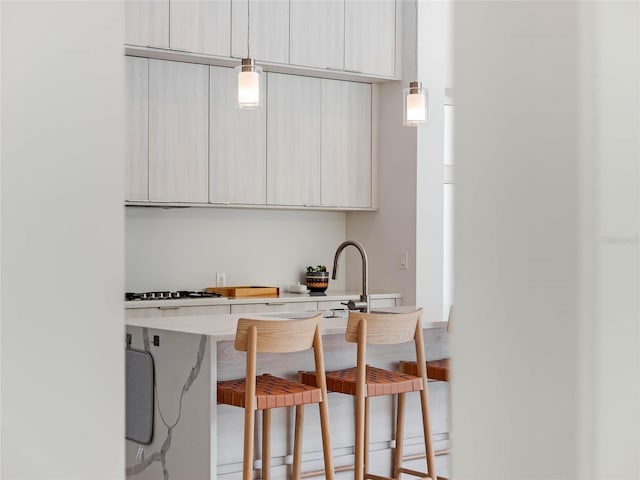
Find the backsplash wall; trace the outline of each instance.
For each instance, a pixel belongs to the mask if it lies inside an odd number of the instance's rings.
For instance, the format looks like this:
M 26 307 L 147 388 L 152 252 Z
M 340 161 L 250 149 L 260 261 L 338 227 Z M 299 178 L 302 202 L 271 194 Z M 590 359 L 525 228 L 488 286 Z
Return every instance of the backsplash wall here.
M 346 213 L 340 212 L 281 210 L 264 210 L 213 208 L 160 208 L 126 207 L 126 291 L 143 291 L 184 289 L 199 290 L 215 285 L 216 272 L 225 272 L 227 285 L 264 285 L 284 287 L 298 281 L 304 284 L 304 272 L 307 265 L 325 264 L 330 270 L 336 248 L 346 237 Z M 330 284 L 329 290 L 345 290 L 344 274 Z

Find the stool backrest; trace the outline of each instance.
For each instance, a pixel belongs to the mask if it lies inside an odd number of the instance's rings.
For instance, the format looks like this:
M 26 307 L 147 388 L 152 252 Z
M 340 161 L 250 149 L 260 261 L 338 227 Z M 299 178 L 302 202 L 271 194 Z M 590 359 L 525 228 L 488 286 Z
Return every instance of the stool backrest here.
M 247 352 L 246 365 L 246 377 L 245 408 L 251 411 L 256 409 L 256 385 L 257 353 L 281 353 L 296 352 L 313 348 L 315 367 L 318 377 L 318 386 L 321 390 L 324 402 L 327 396 L 322 340 L 319 328 L 318 327 L 323 314 L 319 313 L 312 317 L 304 319 L 281 319 L 263 320 L 243 318 L 239 319 L 236 332 L 235 345 L 236 350 Z M 245 448 L 249 447 L 245 443 Z
M 235 348 L 239 351 L 248 351 L 251 336 L 249 333 L 254 327 L 256 331 L 256 352 L 275 353 L 295 352 L 310 349 L 313 345 L 315 335 L 322 313 L 309 318 L 289 320 L 285 319 L 262 320 L 242 318 L 238 321 L 235 340 Z
M 367 344 L 397 344 L 413 341 L 415 345 L 416 360 L 418 365 L 418 376 L 422 378 L 426 386 L 426 370 L 424 344 L 422 330 L 422 307 L 414 311 L 401 314 L 382 314 L 350 312 L 348 322 L 346 334 L 346 341 L 357 344 L 357 365 L 358 389 L 364 389 L 366 370 Z
M 346 333 L 346 341 L 353 343 L 358 343 L 360 322 L 366 322 L 366 343 L 371 344 L 395 344 L 408 342 L 414 340 L 417 326 L 421 324 L 422 312 L 421 308 L 412 312 L 400 314 L 377 314 L 373 313 L 349 312 L 349 316 Z

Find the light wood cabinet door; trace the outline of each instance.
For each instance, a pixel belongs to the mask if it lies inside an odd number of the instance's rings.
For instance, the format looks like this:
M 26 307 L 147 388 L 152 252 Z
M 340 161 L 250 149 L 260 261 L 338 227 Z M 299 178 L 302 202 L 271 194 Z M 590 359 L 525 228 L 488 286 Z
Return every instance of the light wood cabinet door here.
M 395 0 L 345 0 L 345 70 L 364 73 L 391 77 L 395 75 L 396 19 L 396 9 Z
M 169 0 L 125 0 L 125 43 L 132 45 L 150 47 L 169 48 Z
M 232 0 L 232 56 L 238 58 L 246 58 L 248 45 L 250 55 L 254 60 L 286 64 L 289 63 L 289 0 Z M 247 24 L 251 28 L 247 37 Z
M 127 183 L 126 200 L 133 201 L 148 201 L 148 175 L 149 163 L 148 140 L 148 59 L 135 57 L 126 57 L 126 75 L 127 121 L 126 130 L 127 152 Z
M 236 108 L 237 88 L 237 75 L 233 69 L 221 67 L 210 67 L 210 203 L 266 204 L 266 108 L 247 110 Z M 261 75 L 263 93 L 266 84 L 265 75 Z
M 220 56 L 230 57 L 231 13 L 231 0 L 175 0 L 170 3 L 170 49 Z
M 316 78 L 269 73 L 267 78 L 268 84 L 267 109 L 267 203 L 273 205 L 320 205 L 321 121 L 321 104 L 322 80 Z
M 156 202 L 181 202 L 208 203 L 208 156 L 209 66 L 157 60 L 149 60 L 149 200 Z
M 342 70 L 344 66 L 344 0 L 291 0 L 290 5 L 290 63 L 296 65 Z
M 331 80 L 322 80 L 322 163 L 321 202 L 323 206 L 344 207 L 371 207 L 372 196 L 371 113 L 371 84 Z

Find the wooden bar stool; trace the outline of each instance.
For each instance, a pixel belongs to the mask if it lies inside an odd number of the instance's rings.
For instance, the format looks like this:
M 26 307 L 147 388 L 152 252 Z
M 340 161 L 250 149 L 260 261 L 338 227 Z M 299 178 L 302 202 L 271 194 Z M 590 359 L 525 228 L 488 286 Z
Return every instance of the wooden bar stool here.
M 217 393 L 218 403 L 245 408 L 243 467 L 243 480 L 253 480 L 254 442 L 254 426 L 256 410 L 262 410 L 263 427 L 262 432 L 262 479 L 268 480 L 270 476 L 270 410 L 274 408 L 296 406 L 296 411 L 292 479 L 299 479 L 301 472 L 302 438 L 302 427 L 305 404 L 318 403 L 320 415 L 326 479 L 332 480 L 334 476 L 328 414 L 326 382 L 322 381 L 314 387 L 294 381 L 265 374 L 256 377 L 256 353 L 281 353 L 302 351 L 313 348 L 316 372 L 324 372 L 324 362 L 321 336 L 318 325 L 323 315 L 319 314 L 306 319 L 286 320 L 282 319 L 262 320 L 242 318 L 238 320 L 235 342 L 235 350 L 247 352 L 246 367 L 246 377 L 238 380 L 221 381 L 217 383 Z
M 436 360 L 426 362 L 426 371 L 428 380 L 437 381 L 449 382 L 450 375 L 449 370 L 449 358 L 442 359 Z M 417 361 L 399 361 L 399 369 L 401 373 L 412 375 L 418 375 Z M 449 312 L 447 324 L 447 331 L 450 333 L 453 313 L 453 306 L 451 306 Z M 435 456 L 446 455 L 451 453 L 450 447 L 442 450 L 438 450 L 434 452 Z M 424 455 L 415 455 L 410 458 L 417 458 L 424 457 Z M 446 480 L 444 476 L 437 479 Z M 404 459 L 408 459 L 406 456 Z
M 429 407 L 422 328 L 422 308 L 413 312 L 402 314 L 378 314 L 354 312 L 349 313 L 346 337 L 347 342 L 357 343 L 357 360 L 356 367 L 326 373 L 327 390 L 355 396 L 356 400 L 355 416 L 356 420 L 354 480 L 371 479 L 375 480 L 397 478 L 403 473 L 426 479 L 435 480 L 435 459 L 433 452 L 429 414 Z M 376 396 L 397 394 L 398 402 L 396 425 L 396 447 L 394 453 L 393 477 L 386 477 L 368 473 L 369 427 L 369 397 Z M 427 473 L 402 468 L 402 444 L 404 420 L 404 395 L 409 392 L 420 392 L 425 449 L 427 453 Z M 410 375 L 366 365 L 366 344 L 395 344 L 414 341 L 417 365 L 423 366 L 418 369 L 418 375 Z M 303 383 L 314 386 L 322 383 L 322 372 L 301 372 L 300 378 Z

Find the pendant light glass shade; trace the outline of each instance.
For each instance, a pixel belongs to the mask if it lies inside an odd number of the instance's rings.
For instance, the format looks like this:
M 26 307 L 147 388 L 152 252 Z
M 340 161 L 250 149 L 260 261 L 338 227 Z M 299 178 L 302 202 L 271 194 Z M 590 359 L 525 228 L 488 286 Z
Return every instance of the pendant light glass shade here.
M 239 66 L 235 67 L 238 77 L 238 90 L 237 107 L 243 109 L 255 109 L 260 108 L 262 95 L 260 89 L 260 80 L 262 71 L 261 67 L 255 65 L 253 59 L 249 58 L 244 58 Z
M 423 88 L 421 82 L 410 82 L 410 87 L 403 90 L 403 104 L 404 126 L 415 126 L 425 124 L 427 120 L 427 90 Z

